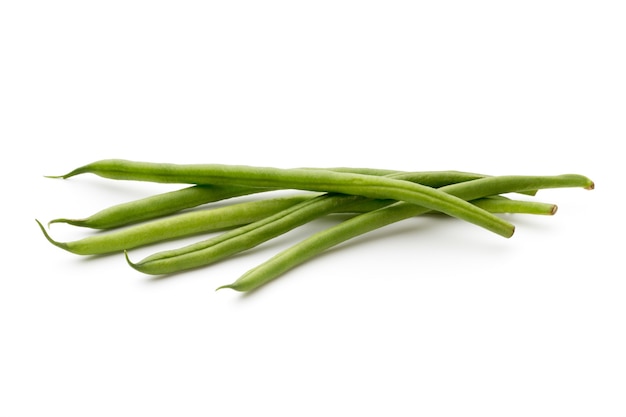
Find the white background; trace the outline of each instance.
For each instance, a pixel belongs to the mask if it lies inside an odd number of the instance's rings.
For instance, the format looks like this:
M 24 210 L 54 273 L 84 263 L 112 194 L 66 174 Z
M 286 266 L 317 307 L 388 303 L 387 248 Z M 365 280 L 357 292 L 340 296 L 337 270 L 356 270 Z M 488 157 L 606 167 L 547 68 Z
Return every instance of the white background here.
M 167 1 L 4 1 L 0 7 L 0 133 L 2 140 L 2 268 L 0 288 L 0 416 L 241 416 L 245 415 L 542 416 L 626 416 L 626 286 L 624 270 L 623 153 L 617 150 L 626 136 L 626 9 L 622 1 L 446 1 L 442 2 L 358 1 L 165 2 Z M 65 181 L 44 178 L 105 157 L 161 162 L 245 164 L 267 166 L 364 166 L 404 170 L 461 170 L 493 174 L 585 174 L 595 181 L 596 190 L 567 189 L 542 191 L 535 199 L 560 205 L 555 217 L 507 216 L 517 227 L 515 236 L 507 240 L 455 219 L 415 218 L 357 239 L 314 259 L 248 296 L 229 290 L 214 291 L 283 248 L 337 221 L 330 219 L 314 223 L 229 261 L 166 279 L 154 279 L 128 268 L 120 254 L 90 259 L 67 253 L 46 242 L 34 220 L 85 216 L 102 208 L 172 188 L 164 185 L 111 181 L 88 175 Z M 63 225 L 53 225 L 51 234 L 62 241 L 80 233 Z M 161 246 L 131 251 L 135 260 Z

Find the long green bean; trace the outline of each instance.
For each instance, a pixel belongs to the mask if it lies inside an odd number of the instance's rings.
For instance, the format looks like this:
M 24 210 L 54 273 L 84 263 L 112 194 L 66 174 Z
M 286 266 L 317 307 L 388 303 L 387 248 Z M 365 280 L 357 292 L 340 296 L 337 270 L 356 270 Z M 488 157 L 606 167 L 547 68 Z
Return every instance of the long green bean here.
M 267 261 L 243 274 L 239 279 L 232 283 L 218 288 L 229 288 L 239 291 L 251 291 L 278 277 L 296 266 L 328 249 L 352 238 L 396 222 L 428 212 L 427 208 L 400 202 L 390 206 L 359 215 L 321 232 L 316 233 L 291 247 L 279 253 Z M 569 174 L 557 176 L 511 176 L 489 177 L 442 187 L 441 191 L 452 194 L 460 198 L 471 200 L 486 196 L 529 190 L 535 190 L 549 188 L 580 187 L 593 190 L 593 182 L 584 176 Z
M 295 228 L 316 218 L 335 212 L 362 212 L 374 210 L 392 204 L 392 200 L 372 200 L 361 197 L 355 200 L 354 196 L 338 195 L 322 195 L 310 201 L 291 207 L 272 216 L 203 241 L 180 248 L 160 252 L 149 256 L 136 263 L 131 262 L 127 254 L 128 264 L 140 272 L 157 275 L 168 274 L 211 264 L 231 255 L 246 250 Z M 500 196 L 471 202 L 474 204 L 493 213 L 506 211 L 542 214 L 551 213 L 556 206 L 533 202 L 521 203 Z M 444 171 L 440 172 L 429 172 L 393 174 L 394 177 L 417 182 L 431 186 L 437 187 L 476 179 L 477 175 L 453 171 Z
M 156 253 L 136 263 L 131 262 L 127 254 L 126 257 L 129 265 L 143 273 L 156 275 L 169 274 L 210 264 L 229 256 L 254 247 L 261 243 L 273 238 L 323 215 L 331 213 L 346 207 L 361 197 L 338 195 L 334 196 L 322 195 L 289 208 L 251 224 L 243 226 L 206 240 L 180 248 Z
M 48 241 L 58 247 L 78 255 L 93 255 L 117 252 L 162 241 L 195 234 L 221 230 L 255 222 L 302 202 L 312 199 L 310 194 L 293 196 L 238 203 L 222 207 L 189 212 L 154 220 L 120 229 L 90 236 L 75 241 L 61 242 L 52 239 L 41 223 L 37 222 Z
M 308 199 L 303 196 L 297 196 L 290 199 L 279 199 L 233 205 L 227 208 L 186 213 L 180 215 L 126 228 L 118 231 L 101 234 L 70 242 L 60 242 L 52 239 L 43 227 L 41 228 L 46 238 L 55 245 L 76 254 L 85 255 L 91 255 L 115 252 L 165 240 L 246 224 L 255 221 L 255 225 L 259 225 L 261 221 L 268 222 L 271 213 L 280 211 L 279 218 L 287 214 L 287 209 L 281 209 Z M 392 174 L 395 177 L 415 181 L 420 181 L 430 186 L 438 186 L 478 178 L 479 174 L 465 173 L 454 171 L 432 171 L 430 172 Z M 211 187 L 208 194 L 213 198 L 222 195 L 231 195 L 234 193 L 223 190 L 217 192 Z M 129 204 L 125 205 L 128 216 L 133 216 L 133 209 L 137 209 L 136 205 Z M 124 210 L 114 210 L 116 217 L 124 214 Z M 111 222 L 113 215 L 101 216 Z M 173 191 L 167 198 L 173 200 L 172 194 L 180 195 Z M 350 202 L 350 196 L 343 196 L 346 202 Z M 324 208 L 320 208 L 320 215 L 325 214 Z M 338 209 L 346 204 L 336 204 Z M 143 205 L 144 201 L 139 201 L 137 205 Z M 212 243 L 216 243 L 214 239 L 209 239 Z M 309 199 L 316 195 L 311 193 Z M 164 201 L 160 198 L 156 203 Z M 248 187 L 246 190 L 255 190 Z M 376 208 L 380 207 L 379 203 Z
M 58 218 L 48 222 L 49 225 L 55 223 L 66 223 L 76 226 L 97 229 L 110 229 L 157 218 L 209 203 L 241 196 L 271 191 L 273 189 L 253 187 L 222 186 L 207 184 L 200 184 L 131 201 L 115 205 L 107 208 L 82 219 Z M 335 168 L 340 172 L 352 172 L 373 175 L 385 175 L 394 173 L 398 171 L 363 168 Z
M 172 214 L 187 209 L 209 203 L 246 195 L 266 192 L 273 190 L 268 188 L 207 185 L 197 185 L 115 205 L 107 208 L 82 219 L 58 218 L 48 222 L 49 225 L 55 223 L 67 223 L 75 226 L 99 229 L 111 229 Z M 339 168 L 327 168 L 332 171 L 381 176 L 386 175 L 390 176 L 406 174 L 402 172 L 382 169 L 337 167 Z M 445 172 L 449 172 L 449 177 L 454 178 L 458 176 L 477 178 L 484 177 L 484 175 L 454 171 L 432 171 L 419 173 L 425 178 L 433 177 L 444 178 Z M 320 170 L 322 168 L 308 168 Z
M 363 213 L 382 208 L 395 202 L 388 200 L 374 200 L 356 196 L 332 195 L 322 195 L 305 202 L 293 206 L 262 220 L 225 232 L 218 236 L 179 248 L 155 253 L 133 264 L 125 250 L 127 262 L 130 266 L 143 273 L 154 275 L 165 275 L 212 264 L 235 254 L 249 249 L 320 217 L 333 213 Z M 472 203 L 492 213 L 521 213 L 551 215 L 557 211 L 553 204 L 490 197 L 474 200 Z
M 186 165 L 140 162 L 121 160 L 102 160 L 80 167 L 60 177 L 65 178 L 84 173 L 92 173 L 106 178 L 174 183 L 215 184 L 220 185 L 229 184 L 241 186 L 332 192 L 361 196 L 378 199 L 391 199 L 406 202 L 450 215 L 462 219 L 505 237 L 511 237 L 514 231 L 514 225 L 460 198 L 420 184 L 384 177 L 369 175 L 297 168 L 289 169 L 211 164 L 196 164 Z
M 71 225 L 96 229 L 111 229 L 168 215 L 183 210 L 199 206 L 203 204 L 265 191 L 261 188 L 217 186 L 213 185 L 195 185 L 189 187 L 115 205 L 107 208 L 82 219 L 57 218 L 48 222 L 49 225 L 53 223 L 66 223 Z
M 313 199 L 288 208 L 274 215 L 215 237 L 180 248 L 165 251 L 154 254 L 136 263 L 131 262 L 127 254 L 127 261 L 134 268 L 144 273 L 153 274 L 167 274 L 210 264 L 233 254 L 246 250 L 319 217 L 335 212 L 348 211 L 363 211 L 376 209 L 391 204 L 393 200 L 374 200 L 363 197 L 338 194 L 325 194 Z M 414 181 L 432 187 L 437 187 L 475 179 L 481 176 L 476 174 L 453 171 L 433 171 L 429 172 L 403 173 L 388 174 L 388 176 L 409 181 Z

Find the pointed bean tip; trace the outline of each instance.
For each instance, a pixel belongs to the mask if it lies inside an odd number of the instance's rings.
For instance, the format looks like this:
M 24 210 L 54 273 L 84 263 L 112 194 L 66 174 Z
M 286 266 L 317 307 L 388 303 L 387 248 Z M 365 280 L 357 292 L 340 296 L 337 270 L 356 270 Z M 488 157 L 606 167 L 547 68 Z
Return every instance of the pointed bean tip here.
M 59 179 L 66 179 L 82 173 L 84 172 L 85 167 L 81 167 L 73 170 L 65 174 L 59 175 L 45 175 L 44 178 Z
M 51 237 L 48 233 L 43 225 L 39 220 L 35 219 L 46 239 L 52 244 L 60 248 L 67 250 L 69 250 L 67 244 L 63 243 L 64 242 L 59 242 L 51 238 Z
M 215 291 L 217 291 L 222 290 L 226 288 L 236 291 L 244 291 L 238 287 L 236 283 L 232 283 L 230 284 L 223 285 L 221 286 L 216 288 Z
M 92 225 L 94 224 L 90 224 L 88 219 L 76 219 L 62 218 L 58 218 L 52 220 L 48 222 L 48 226 L 50 226 L 50 224 L 57 223 L 62 223 L 80 227 L 91 227 L 95 229 L 99 228 Z
M 54 219 L 50 220 L 47 224 L 48 228 L 49 228 L 51 224 L 56 223 L 66 223 L 68 222 L 67 219 L 59 218 L 58 219 Z
M 124 249 L 126 250 L 123 250 L 124 256 L 126 261 L 128 265 L 135 269 L 137 269 L 137 265 L 131 261 L 129 257 L 128 250 Z
M 135 270 L 142 273 L 152 275 L 159 275 L 158 273 L 154 273 L 150 271 L 145 269 L 142 264 L 143 261 L 136 262 L 132 262 L 129 257 L 128 250 L 123 250 L 123 251 L 125 259 L 128 265 Z
M 69 177 L 69 175 L 67 174 L 63 175 L 45 175 L 44 178 L 55 179 L 65 179 Z

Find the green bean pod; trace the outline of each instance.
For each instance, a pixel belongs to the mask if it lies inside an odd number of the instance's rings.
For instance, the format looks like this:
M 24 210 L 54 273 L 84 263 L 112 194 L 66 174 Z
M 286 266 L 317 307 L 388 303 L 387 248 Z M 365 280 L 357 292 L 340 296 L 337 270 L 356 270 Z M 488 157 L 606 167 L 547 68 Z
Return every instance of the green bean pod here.
M 410 204 L 400 202 L 392 205 L 356 216 L 326 230 L 316 233 L 300 242 L 274 256 L 267 261 L 248 271 L 233 283 L 218 288 L 229 288 L 239 291 L 251 291 L 269 282 L 298 265 L 330 248 L 355 237 L 399 221 L 425 213 L 429 209 Z M 511 176 L 489 177 L 442 187 L 440 190 L 468 200 L 472 200 L 487 196 L 527 190 L 537 190 L 549 188 L 580 187 L 587 189 L 594 189 L 593 181 L 584 176 L 572 174 L 555 176 Z
M 80 167 L 60 177 L 67 178 L 84 173 L 92 173 L 106 178 L 171 183 L 181 183 L 231 185 L 283 189 L 296 189 L 312 191 L 333 192 L 379 199 L 389 199 L 403 201 L 447 214 L 462 219 L 505 237 L 511 237 L 514 231 L 514 225 L 460 198 L 417 183 L 385 177 L 369 175 L 300 168 L 291 169 L 211 164 L 193 164 L 187 165 L 137 162 L 122 160 L 102 160 Z
M 212 264 L 233 255 L 250 249 L 306 223 L 328 214 L 337 213 L 363 213 L 379 209 L 394 203 L 390 200 L 373 200 L 356 196 L 334 195 L 322 195 L 293 206 L 266 218 L 226 232 L 218 236 L 180 248 L 159 252 L 133 263 L 125 251 L 127 263 L 136 270 L 146 274 L 162 275 L 175 273 Z M 490 198 L 473 200 L 472 203 L 492 213 L 521 213 L 551 215 L 556 212 L 556 205 L 545 203 L 513 200 L 506 198 Z
M 224 233 L 218 236 L 180 248 L 156 253 L 138 262 L 134 263 L 126 256 L 129 265 L 141 272 L 154 275 L 168 274 L 211 264 L 231 255 L 248 249 L 322 216 L 336 212 L 348 212 L 373 210 L 393 203 L 393 200 L 374 200 L 363 197 L 338 194 L 324 194 L 320 196 L 286 209 L 274 215 L 242 227 Z M 481 178 L 478 174 L 466 173 L 455 171 L 434 171 L 432 172 L 404 173 L 388 174 L 394 178 L 418 182 L 432 187 L 436 187 Z
M 202 233 L 226 229 L 254 222 L 272 215 L 304 201 L 311 200 L 311 194 L 294 196 L 239 203 L 223 207 L 188 212 L 127 227 L 122 229 L 94 235 L 75 241 L 65 242 L 59 242 L 51 238 L 41 223 L 37 222 L 48 241 L 58 247 L 78 255 L 93 255 L 117 252 L 166 240 Z
M 517 200 L 502 196 L 490 196 L 469 201 L 471 203 L 492 213 L 522 214 L 545 215 L 549 216 L 556 214 L 558 208 L 557 204 L 532 201 Z M 352 205 L 345 210 L 337 211 L 337 213 L 365 213 L 385 207 L 396 202 L 388 200 L 373 200 L 369 199 Z M 431 214 L 442 214 L 430 211 Z
M 169 215 L 187 209 L 196 207 L 205 204 L 246 195 L 261 193 L 273 190 L 265 188 L 209 185 L 196 185 L 189 187 L 115 205 L 102 210 L 85 218 L 80 219 L 60 218 L 49 221 L 48 225 L 55 223 L 66 223 L 76 226 L 97 229 L 110 229 Z M 390 170 L 366 168 L 340 168 L 328 168 L 328 170 L 340 172 L 356 173 L 381 176 L 386 175 L 391 176 L 404 174 L 403 172 Z M 451 179 L 461 174 L 465 177 L 479 178 L 485 175 L 469 173 L 460 173 L 456 171 L 431 171 L 420 173 L 424 178 L 435 177 L 443 179 L 447 172 Z M 322 168 L 309 168 L 320 170 Z
M 552 215 L 556 214 L 558 208 L 555 204 L 531 201 L 525 201 L 515 200 L 501 196 L 488 196 L 490 197 L 481 198 L 476 200 L 472 200 L 472 203 L 492 213 L 510 213 L 523 214 L 546 215 Z
M 332 213 L 347 212 L 365 212 L 381 208 L 395 202 L 391 200 L 374 200 L 361 197 L 326 194 L 286 209 L 269 217 L 224 233 L 218 236 L 180 248 L 159 252 L 149 256 L 136 263 L 131 262 L 127 254 L 126 259 L 130 266 L 143 273 L 157 275 L 174 273 L 211 264 L 232 255 L 249 249 L 315 219 Z M 493 213 L 508 212 L 522 212 L 540 214 L 550 214 L 555 210 L 555 206 L 536 202 L 517 202 L 504 197 L 492 197 L 471 202 L 474 204 Z M 476 174 L 446 171 L 442 172 L 430 172 L 393 174 L 397 178 L 401 178 L 437 187 L 476 179 Z
M 53 223 L 65 223 L 76 226 L 97 229 L 110 229 L 157 218 L 172 214 L 176 212 L 195 207 L 208 203 L 241 196 L 267 191 L 261 188 L 239 187 L 230 187 L 210 185 L 195 185 L 189 187 L 115 205 L 107 208 L 82 219 L 57 218 L 48 222 L 49 225 Z
M 253 219 L 258 225 L 261 220 L 267 222 L 269 215 L 283 207 L 287 207 L 307 200 L 306 196 L 296 196 L 292 198 L 273 199 L 245 204 L 236 204 L 221 209 L 205 210 L 187 213 L 156 221 L 143 225 L 137 225 L 118 231 L 91 236 L 77 241 L 69 242 L 59 242 L 51 238 L 42 226 L 42 230 L 46 238 L 55 245 L 76 254 L 85 255 L 91 255 L 115 252 L 165 240 L 247 224 Z M 467 181 L 481 176 L 477 174 L 465 173 L 453 171 L 410 173 L 393 174 L 398 178 L 416 181 L 421 181 L 432 186 L 439 186 L 462 181 Z M 222 195 L 232 195 L 234 191 L 226 191 L 223 186 L 221 191 L 217 191 L 212 187 L 208 187 L 212 198 Z M 176 192 L 170 192 L 167 198 L 180 195 Z M 381 207 L 380 203 L 373 202 L 370 206 Z M 106 215 L 107 219 L 110 223 L 114 216 Z M 312 199 L 316 194 L 310 193 L 307 199 Z M 280 210 L 282 216 L 290 209 Z M 124 211 L 116 210 L 116 214 L 121 215 Z M 344 196 L 346 202 L 350 200 L 349 196 Z M 125 207 L 137 207 L 127 203 Z M 193 191 L 188 188 L 180 191 Z M 255 190 L 250 187 L 244 190 Z M 226 211 L 231 211 L 227 216 Z M 253 212 L 258 209 L 258 213 Z M 241 215 L 245 211 L 246 215 Z
M 356 196 L 332 195 L 322 195 L 283 210 L 269 217 L 224 233 L 220 235 L 182 248 L 156 253 L 136 263 L 131 262 L 127 253 L 126 258 L 129 265 L 140 272 L 155 275 L 169 274 L 203 266 L 216 262 L 229 256 L 251 248 L 321 216 L 335 212 L 345 208 L 362 197 Z

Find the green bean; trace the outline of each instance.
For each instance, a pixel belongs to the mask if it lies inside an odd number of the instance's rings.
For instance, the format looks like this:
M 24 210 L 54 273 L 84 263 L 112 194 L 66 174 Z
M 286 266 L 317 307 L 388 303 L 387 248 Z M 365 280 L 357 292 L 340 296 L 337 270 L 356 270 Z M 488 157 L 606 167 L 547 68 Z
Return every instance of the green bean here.
M 391 200 L 374 200 L 361 197 L 325 194 L 284 210 L 272 216 L 227 232 L 215 237 L 180 248 L 160 252 L 149 256 L 136 263 L 131 262 L 127 254 L 126 259 L 130 266 L 143 273 L 157 275 L 174 273 L 211 264 L 234 254 L 244 251 L 324 215 L 341 212 L 364 212 L 380 208 L 395 202 Z M 479 200 L 471 203 L 493 212 L 514 211 L 545 214 L 554 210 L 554 206 L 535 202 L 517 202 L 502 197 Z M 422 183 L 435 187 L 476 179 L 477 174 L 472 174 L 446 171 L 448 172 L 430 172 L 393 174 L 394 177 Z
M 111 229 L 160 217 L 205 204 L 245 195 L 267 192 L 273 190 L 265 188 L 209 185 L 196 185 L 189 187 L 119 204 L 105 209 L 83 219 L 76 219 L 60 218 L 49 221 L 48 225 L 55 223 L 66 223 L 76 226 L 97 229 Z M 328 168 L 333 171 L 357 173 L 371 175 L 379 175 L 402 174 L 398 171 L 366 168 Z M 468 173 L 463 173 L 465 176 L 478 178 L 484 175 Z M 433 172 L 429 175 L 441 176 L 442 172 Z M 428 177 L 429 173 L 425 171 L 424 176 Z M 450 172 L 453 177 L 455 172 Z
M 180 248 L 156 253 L 133 264 L 125 250 L 126 260 L 131 267 L 143 273 L 155 275 L 171 274 L 203 266 L 209 265 L 240 252 L 247 250 L 322 216 L 333 213 L 362 213 L 382 208 L 395 202 L 388 200 L 373 200 L 356 196 L 334 195 L 321 195 L 286 209 L 269 217 L 229 231 L 215 237 Z M 506 198 L 494 198 L 490 197 L 471 201 L 476 205 L 493 213 L 523 213 L 551 215 L 557 210 L 553 204 L 513 200 Z
M 57 223 L 66 223 L 71 225 L 96 229 L 110 229 L 157 218 L 190 208 L 196 207 L 203 204 L 240 196 L 267 191 L 261 188 L 239 187 L 230 187 L 210 185 L 195 185 L 184 189 L 167 192 L 112 206 L 83 219 L 75 219 L 59 218 L 51 220 L 48 224 Z
M 321 232 L 316 233 L 291 247 L 279 253 L 265 262 L 247 272 L 234 282 L 217 288 L 229 288 L 239 291 L 251 291 L 265 284 L 298 265 L 328 249 L 352 238 L 399 221 L 425 213 L 429 209 L 415 205 L 399 202 L 393 205 L 359 215 Z M 489 177 L 442 187 L 441 191 L 455 195 L 460 198 L 471 200 L 491 195 L 497 195 L 512 192 L 550 188 L 581 187 L 588 189 L 593 189 L 593 182 L 584 176 L 568 174 L 557 176 L 542 177 L 526 176 L 511 176 Z
M 156 182 L 163 183 L 189 183 L 196 184 L 197 182 L 184 177 L 185 173 L 195 175 L 194 168 L 201 167 L 227 167 L 247 169 L 254 168 L 250 166 L 220 165 L 203 164 L 185 165 L 162 163 L 140 162 L 117 159 L 109 159 L 94 162 L 78 168 L 66 174 L 58 176 L 46 176 L 46 178 L 59 178 L 66 179 L 80 174 L 91 173 L 105 178 Z M 296 168 L 311 171 L 329 171 L 367 175 L 380 176 L 402 173 L 401 171 L 386 169 L 355 167 L 336 167 L 330 168 L 309 167 L 305 168 Z M 178 176 L 182 174 L 182 178 L 166 178 L 170 176 Z M 209 182 L 203 182 L 197 184 L 214 184 Z
M 82 255 L 88 255 L 108 253 L 129 249 L 151 243 L 186 236 L 193 234 L 250 223 L 250 219 L 256 220 L 267 216 L 282 207 L 282 201 L 289 205 L 290 199 L 278 199 L 258 203 L 235 205 L 223 210 L 206 210 L 196 213 L 187 213 L 168 219 L 155 221 L 148 224 L 128 228 L 120 231 L 92 236 L 73 242 L 59 242 L 52 239 L 42 226 L 42 230 L 46 238 L 55 245 L 71 252 Z M 394 174 L 399 178 L 403 178 L 411 180 L 421 180 L 428 184 L 436 186 L 477 178 L 477 174 L 444 171 L 440 172 L 431 172 Z M 209 194 L 212 198 L 233 193 L 224 190 L 220 192 L 209 186 Z M 303 196 L 293 198 L 293 205 L 307 199 Z M 257 217 L 253 217 L 253 209 L 257 204 L 261 209 Z M 176 192 L 167 193 L 169 199 L 173 199 L 172 195 L 181 195 Z M 243 209 L 247 214 L 246 218 L 241 215 Z M 229 218 L 224 212 L 231 210 Z M 107 216 L 110 223 L 112 216 Z M 127 215 L 132 215 L 131 209 Z M 255 190 L 248 187 L 246 190 Z M 118 214 L 123 213 L 118 210 Z
M 554 215 L 557 211 L 558 207 L 554 204 L 541 202 L 518 200 L 511 199 L 503 196 L 490 196 L 469 201 L 469 202 L 492 213 L 526 214 L 543 215 Z M 337 211 L 337 213 L 365 213 L 379 209 L 395 203 L 395 201 L 385 200 L 372 200 L 370 199 L 358 204 L 354 204 L 343 210 Z M 442 214 L 430 211 L 428 213 L 441 215 Z
M 136 263 L 131 262 L 127 254 L 127 261 L 132 267 L 141 272 L 149 274 L 169 274 L 210 264 L 236 253 L 246 250 L 319 217 L 335 212 L 372 210 L 393 203 L 393 200 L 373 200 L 362 197 L 339 194 L 325 194 L 313 199 L 288 208 L 274 215 L 215 237 L 180 248 L 156 253 Z M 454 171 L 432 171 L 415 173 L 395 173 L 387 176 L 410 181 L 415 181 L 432 187 L 436 187 L 481 178 L 478 174 L 466 173 Z
M 269 217 L 224 233 L 213 238 L 177 249 L 156 253 L 136 263 L 131 262 L 127 254 L 126 257 L 128 264 L 135 269 L 143 273 L 156 275 L 169 274 L 210 264 L 236 253 L 246 250 L 321 216 L 335 211 L 347 206 L 361 197 L 357 196 L 331 195 L 322 195 L 288 208 Z
M 75 254 L 84 255 L 92 255 L 116 252 L 162 241 L 195 234 L 221 230 L 254 222 L 302 202 L 310 200 L 312 195 L 307 194 L 294 196 L 239 203 L 217 208 L 194 211 L 163 218 L 117 230 L 94 235 L 70 242 L 58 242 L 51 238 L 41 223 L 37 222 L 48 241 L 56 246 Z
M 492 196 L 488 197 L 482 198 L 476 200 L 472 200 L 472 203 L 492 213 L 511 213 L 524 214 L 547 215 L 554 215 L 558 208 L 555 204 L 551 204 L 547 203 L 530 201 L 522 201 L 510 199 L 502 196 Z
M 80 167 L 60 177 L 67 178 L 84 173 L 92 173 L 106 178 L 174 183 L 212 184 L 221 185 L 228 184 L 242 186 L 333 192 L 375 198 L 403 201 L 447 214 L 462 219 L 505 237 L 511 237 L 514 231 L 514 225 L 462 199 L 423 185 L 402 180 L 369 175 L 309 169 L 288 169 L 212 164 L 179 165 L 128 161 L 124 160 L 102 160 Z

